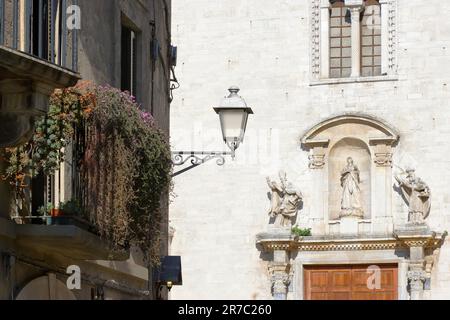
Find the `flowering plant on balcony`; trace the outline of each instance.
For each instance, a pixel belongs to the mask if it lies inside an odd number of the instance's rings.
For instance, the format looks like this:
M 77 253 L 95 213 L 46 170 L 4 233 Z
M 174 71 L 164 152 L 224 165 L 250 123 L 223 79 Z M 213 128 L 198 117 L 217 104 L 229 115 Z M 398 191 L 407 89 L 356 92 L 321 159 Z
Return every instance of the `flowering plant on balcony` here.
M 81 199 L 76 199 L 82 206 L 90 221 L 96 228 L 101 237 L 107 240 L 116 248 L 132 245 L 140 247 L 144 253 L 149 263 L 157 263 L 160 246 L 159 242 L 161 226 L 161 209 L 166 206 L 170 190 L 172 165 L 168 138 L 157 126 L 152 116 L 141 108 L 129 94 L 108 86 L 97 86 L 91 83 L 81 83 L 75 87 L 56 91 L 50 101 L 49 113 L 37 121 L 35 133 L 27 144 L 19 147 L 3 150 L 3 156 L 9 165 L 0 177 L 10 182 L 18 195 L 23 197 L 30 178 L 41 172 L 49 176 L 59 169 L 69 147 L 76 152 L 71 156 L 73 165 L 77 168 L 83 190 Z

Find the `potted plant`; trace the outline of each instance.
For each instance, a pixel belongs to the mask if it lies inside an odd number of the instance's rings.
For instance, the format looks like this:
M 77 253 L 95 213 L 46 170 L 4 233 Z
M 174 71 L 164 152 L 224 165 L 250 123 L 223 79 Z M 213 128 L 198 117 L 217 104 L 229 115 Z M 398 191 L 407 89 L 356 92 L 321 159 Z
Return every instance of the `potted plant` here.
M 311 230 L 311 228 L 301 228 L 296 225 L 291 229 L 292 234 L 297 238 L 301 238 L 305 237 L 310 236 L 312 235 Z
M 69 201 L 61 203 L 60 204 L 60 208 L 65 216 L 77 217 L 81 217 L 83 211 L 80 204 L 79 205 L 79 201 L 75 200 L 69 200 Z
M 46 205 L 41 206 L 37 209 L 37 213 L 38 215 L 43 217 L 50 216 L 52 211 L 54 208 L 52 204 L 51 203 L 47 203 Z
M 52 208 L 50 211 L 51 218 L 52 217 L 60 217 L 64 215 L 64 211 L 60 208 Z
M 54 223 L 60 225 L 74 225 L 84 229 L 90 231 L 91 227 L 85 211 L 78 200 L 71 200 L 64 202 L 59 205 L 62 215 L 55 219 Z

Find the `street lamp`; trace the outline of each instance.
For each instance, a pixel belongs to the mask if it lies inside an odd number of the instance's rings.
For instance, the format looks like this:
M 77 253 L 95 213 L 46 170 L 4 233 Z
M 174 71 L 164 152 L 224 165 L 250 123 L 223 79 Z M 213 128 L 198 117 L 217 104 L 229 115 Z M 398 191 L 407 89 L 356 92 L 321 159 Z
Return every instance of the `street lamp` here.
M 228 89 L 231 94 L 223 99 L 219 107 L 215 107 L 214 109 L 219 116 L 220 120 L 223 138 L 225 142 L 231 150 L 231 155 L 234 160 L 235 157 L 235 151 L 239 146 L 241 142 L 243 142 L 247 124 L 249 114 L 253 114 L 252 108 L 248 107 L 243 98 L 238 95 L 240 88 L 233 86 Z
M 200 165 L 212 159 L 216 158 L 217 165 L 222 166 L 225 162 L 224 156 L 229 155 L 234 159 L 236 150 L 240 145 L 243 142 L 249 114 L 253 114 L 252 109 L 248 106 L 242 97 L 237 94 L 240 90 L 237 86 L 233 86 L 228 89 L 230 93 L 223 99 L 218 107 L 214 107 L 215 112 L 219 115 L 223 139 L 226 144 L 230 149 L 230 152 L 213 151 L 209 152 L 201 151 L 178 151 L 172 153 L 172 161 L 175 166 L 182 166 L 190 160 L 191 165 L 188 167 L 174 173 L 173 176 L 176 176 L 182 173 Z

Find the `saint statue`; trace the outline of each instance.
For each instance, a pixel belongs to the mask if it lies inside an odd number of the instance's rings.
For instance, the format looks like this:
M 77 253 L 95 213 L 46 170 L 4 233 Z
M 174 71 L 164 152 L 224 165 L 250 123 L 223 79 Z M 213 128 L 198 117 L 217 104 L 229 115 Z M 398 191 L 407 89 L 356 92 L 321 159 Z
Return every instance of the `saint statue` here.
M 415 169 L 409 168 L 402 173 L 395 176 L 398 183 L 404 196 L 408 200 L 409 206 L 409 222 L 413 224 L 423 224 L 425 219 L 428 217 L 430 211 L 431 205 L 431 193 L 429 188 L 427 184 L 421 179 L 415 175 Z
M 299 207 L 303 197 L 302 193 L 294 187 L 292 183 L 288 182 L 284 172 L 280 171 L 279 175 L 280 183 L 273 181 L 268 177 L 266 178 L 268 186 L 271 190 L 271 205 L 269 212 L 270 217 L 274 217 L 275 219 L 274 225 L 278 227 L 292 227 L 292 219 L 296 217 Z
M 364 216 L 364 212 L 362 206 L 361 198 L 360 179 L 360 173 L 359 169 L 351 157 L 347 157 L 347 163 L 341 173 L 341 183 L 342 189 L 341 208 L 340 217 L 354 216 L 362 218 Z

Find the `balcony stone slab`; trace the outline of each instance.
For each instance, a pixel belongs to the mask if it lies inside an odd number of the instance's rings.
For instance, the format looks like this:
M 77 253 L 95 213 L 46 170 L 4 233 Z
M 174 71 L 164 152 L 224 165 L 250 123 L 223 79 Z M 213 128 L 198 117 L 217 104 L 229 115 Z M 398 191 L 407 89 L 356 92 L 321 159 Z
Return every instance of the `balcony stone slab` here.
M 6 219 L 0 219 L 0 247 L 3 242 L 7 242 L 14 243 L 14 247 L 30 249 L 39 252 L 51 252 L 55 254 L 68 257 L 79 260 L 103 260 L 126 261 L 129 257 L 129 251 L 112 249 L 107 242 L 96 235 L 73 225 L 34 225 L 30 224 L 26 225 L 18 225 Z

